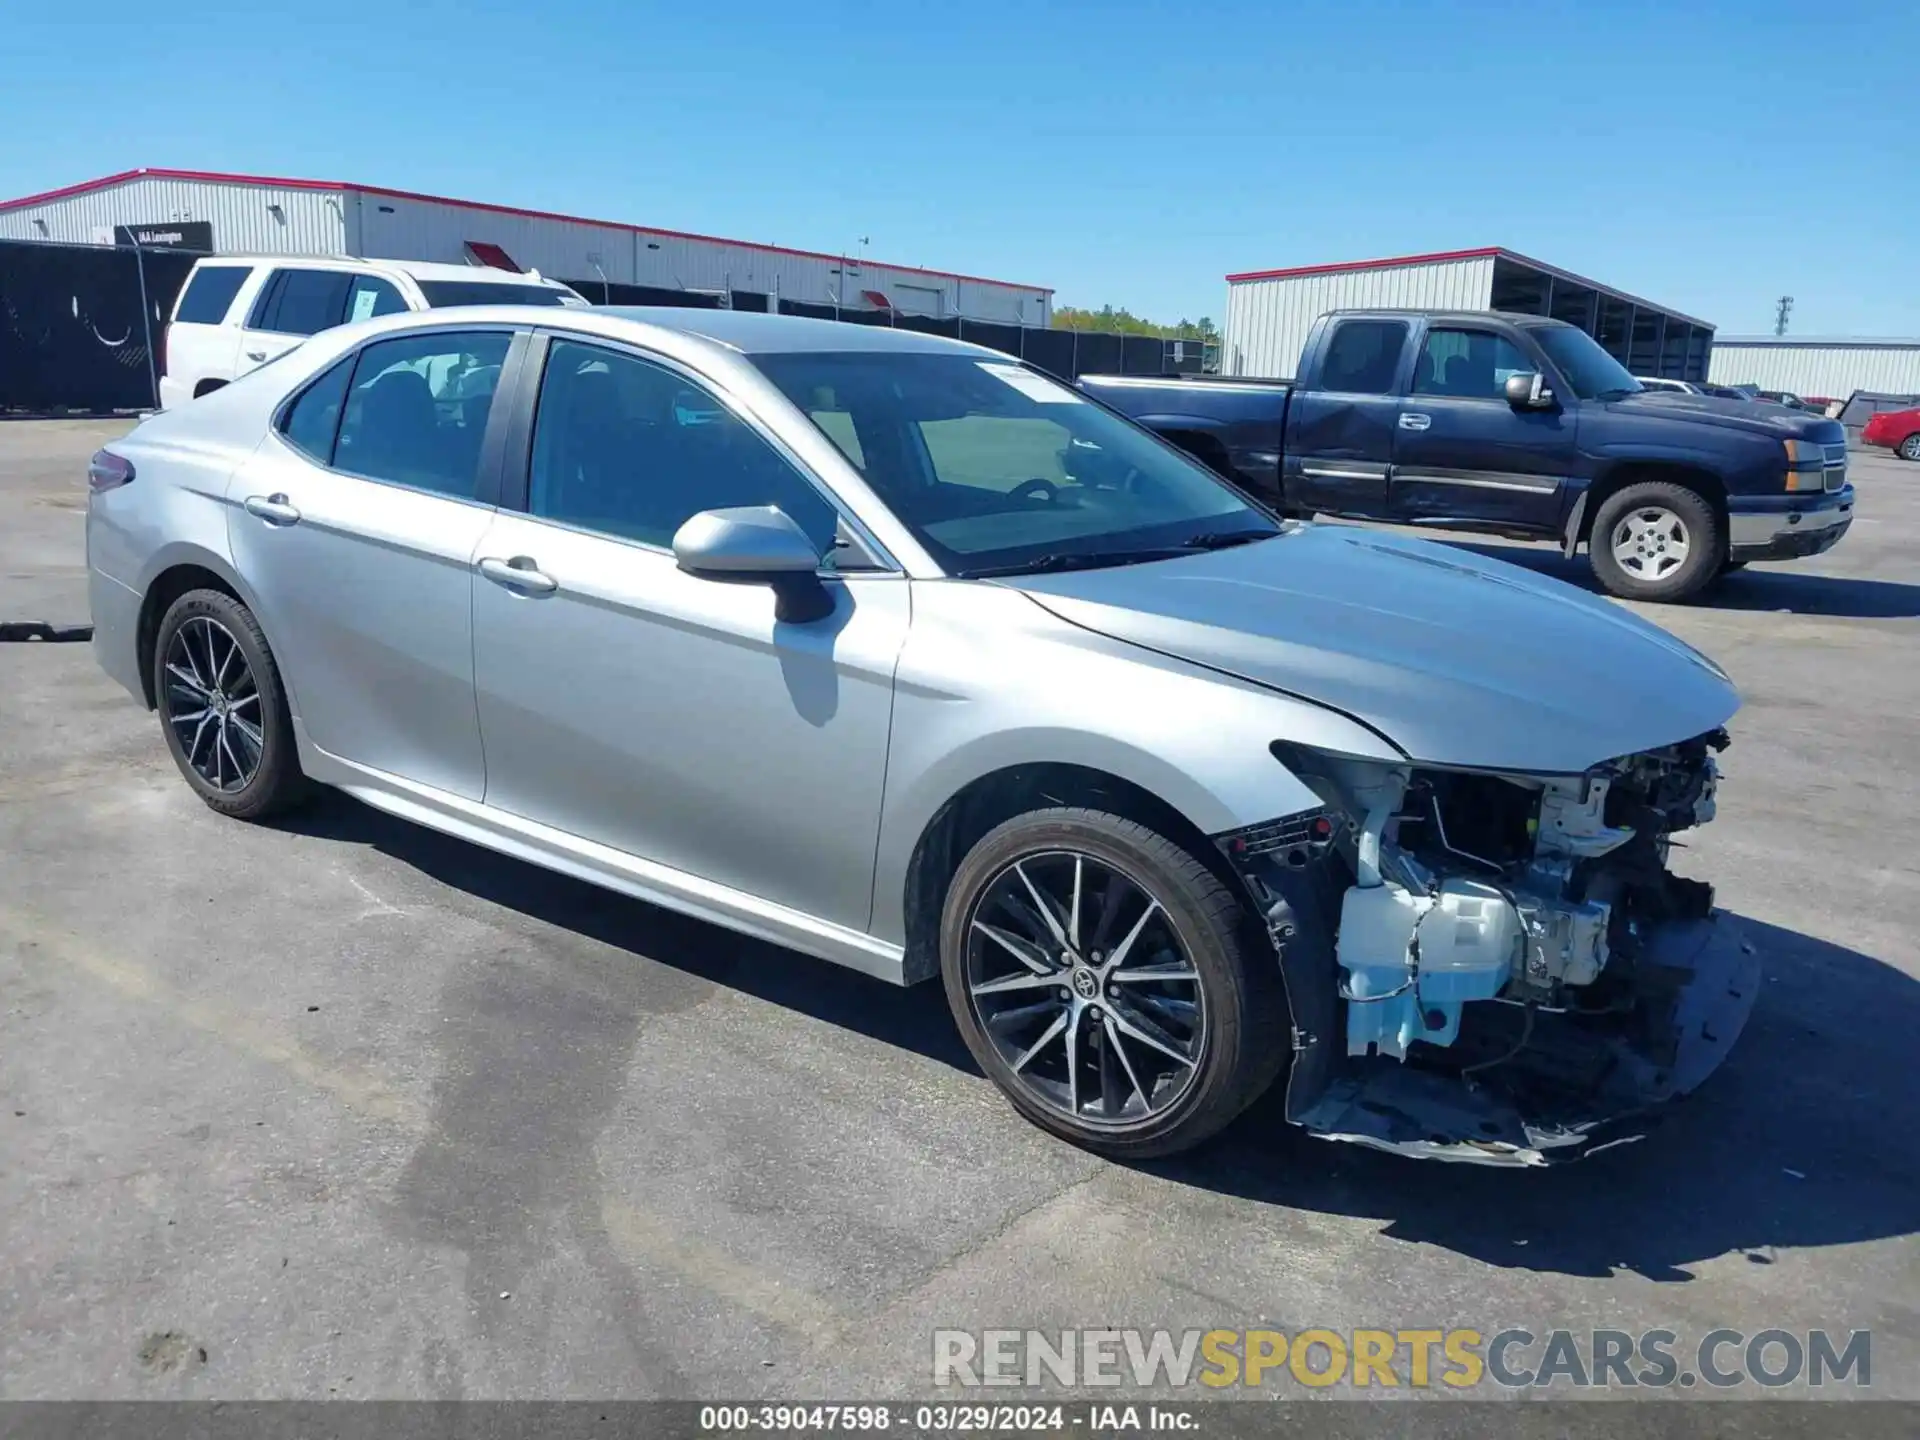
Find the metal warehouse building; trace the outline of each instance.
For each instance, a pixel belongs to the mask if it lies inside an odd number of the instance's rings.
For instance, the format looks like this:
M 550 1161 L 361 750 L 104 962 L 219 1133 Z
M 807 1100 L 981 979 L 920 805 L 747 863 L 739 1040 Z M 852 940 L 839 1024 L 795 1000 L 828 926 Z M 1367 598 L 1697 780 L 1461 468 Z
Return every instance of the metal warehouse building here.
M 1321 314 L 1340 308 L 1397 307 L 1495 310 L 1556 317 L 1582 327 L 1635 374 L 1703 381 L 1707 376 L 1715 329 L 1710 323 L 1498 247 L 1227 275 L 1229 289 L 1221 365 L 1227 375 L 1292 377 L 1310 327 Z
M 1716 340 L 1708 378 L 1719 384 L 1749 384 L 1808 397 L 1844 399 L 1857 390 L 1893 394 L 1920 394 L 1920 339 L 1870 339 L 1767 337 L 1733 337 Z
M 106 244 L 139 242 L 229 253 L 332 255 L 493 265 L 534 271 L 572 284 L 593 300 L 621 285 L 728 295 L 743 306 L 768 309 L 775 300 L 1046 327 L 1050 318 L 1052 289 L 830 254 L 346 183 L 143 168 L 0 204 L 0 238 Z

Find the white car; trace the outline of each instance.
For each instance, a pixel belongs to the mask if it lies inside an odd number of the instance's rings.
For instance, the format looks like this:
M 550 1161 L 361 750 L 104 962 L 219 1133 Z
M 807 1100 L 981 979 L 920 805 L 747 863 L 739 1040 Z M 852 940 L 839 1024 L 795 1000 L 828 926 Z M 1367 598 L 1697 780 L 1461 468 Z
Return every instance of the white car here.
M 1635 376 L 1634 378 L 1646 389 L 1670 391 L 1694 395 L 1702 395 L 1708 393 L 1702 386 L 1697 383 L 1661 377 Z
M 161 351 L 160 408 L 170 409 L 224 385 L 293 348 L 306 337 L 335 326 L 388 314 L 478 304 L 520 304 L 586 306 L 589 302 L 567 286 L 537 275 L 472 266 L 338 257 L 220 256 L 197 261 L 177 300 Z

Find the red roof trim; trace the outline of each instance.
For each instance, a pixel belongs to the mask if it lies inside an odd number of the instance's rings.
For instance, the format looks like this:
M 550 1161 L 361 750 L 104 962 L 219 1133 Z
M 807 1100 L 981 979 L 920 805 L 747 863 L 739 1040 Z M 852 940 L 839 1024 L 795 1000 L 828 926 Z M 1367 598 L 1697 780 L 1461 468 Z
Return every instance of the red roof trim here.
M 1229 283 L 1360 270 L 1367 270 L 1491 257 L 1512 253 L 1500 247 L 1482 247 L 1471 249 L 1427 253 L 1367 260 L 1235 273 L 1225 277 Z
M 354 190 L 367 194 L 457 206 L 472 210 L 603 227 L 634 233 L 729 245 L 765 253 L 839 262 L 849 257 L 828 253 L 736 240 L 703 234 L 628 224 L 561 213 L 464 200 L 418 192 L 346 182 L 144 167 L 0 203 L 0 210 L 47 202 L 142 178 L 264 185 L 306 190 Z M 863 262 L 891 270 L 1053 295 L 1054 288 L 1003 281 L 955 272 L 869 260 Z

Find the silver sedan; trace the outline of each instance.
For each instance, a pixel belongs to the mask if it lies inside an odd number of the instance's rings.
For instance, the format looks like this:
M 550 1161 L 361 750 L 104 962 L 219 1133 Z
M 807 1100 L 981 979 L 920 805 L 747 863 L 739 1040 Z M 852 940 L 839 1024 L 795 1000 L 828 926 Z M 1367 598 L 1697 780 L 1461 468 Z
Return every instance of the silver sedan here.
M 230 387 L 149 419 L 92 461 L 87 530 L 98 660 L 158 718 L 185 781 L 218 812 L 254 820 L 328 785 L 427 826 L 900 984 L 938 978 L 972 1055 L 1022 1114 L 1068 1140 L 1120 1158 L 1170 1153 L 1209 1137 L 1282 1076 L 1286 1117 L 1321 1134 L 1411 1154 L 1512 1165 L 1568 1158 L 1635 1132 L 1651 1106 L 1697 1085 L 1725 1054 L 1753 1002 L 1754 961 L 1719 932 L 1708 886 L 1667 869 L 1669 836 L 1711 818 L 1718 751 L 1738 696 L 1712 661 L 1604 600 L 1464 552 L 1352 529 L 1284 522 L 1102 404 L 1003 354 L 911 332 L 721 311 L 499 309 L 398 316 L 327 332 Z

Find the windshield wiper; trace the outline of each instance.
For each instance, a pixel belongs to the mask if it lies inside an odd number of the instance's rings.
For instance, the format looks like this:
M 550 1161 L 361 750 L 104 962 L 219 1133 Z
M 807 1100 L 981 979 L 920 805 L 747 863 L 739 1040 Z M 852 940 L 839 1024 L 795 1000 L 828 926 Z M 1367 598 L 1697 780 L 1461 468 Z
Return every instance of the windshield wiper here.
M 1271 538 L 1280 532 L 1272 528 L 1246 529 L 1211 532 L 1205 532 L 1189 537 L 1180 543 L 1183 550 L 1218 550 Z
M 970 569 L 961 572 L 963 578 L 987 578 L 1024 574 L 1113 567 L 1177 557 L 1190 552 L 1185 548 L 1173 548 L 1065 553 L 1048 553 L 1028 560 L 1000 565 Z

